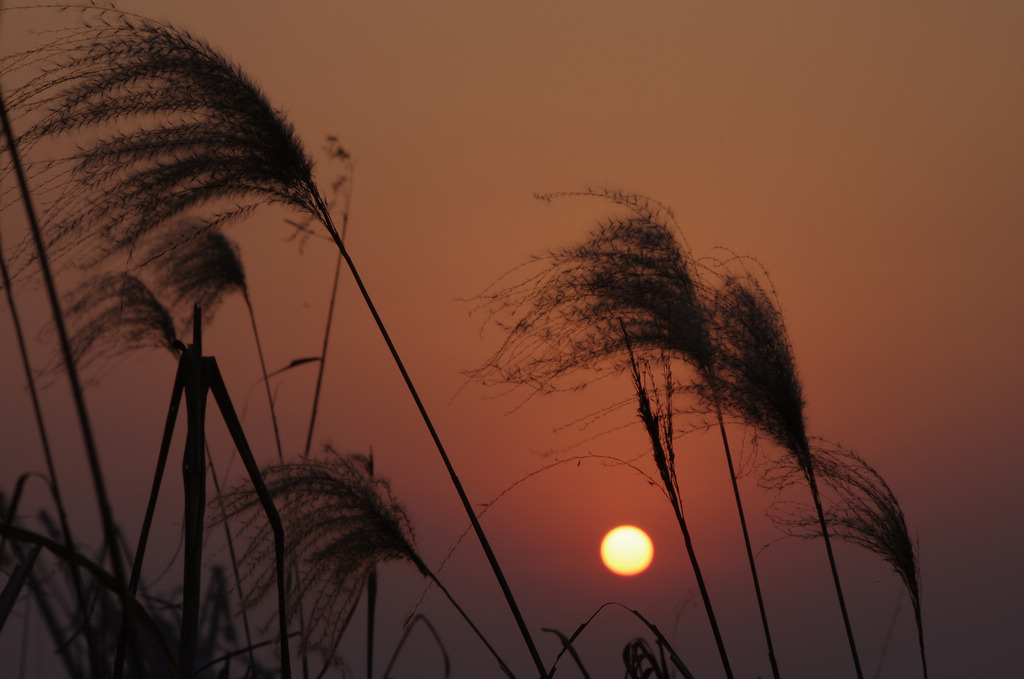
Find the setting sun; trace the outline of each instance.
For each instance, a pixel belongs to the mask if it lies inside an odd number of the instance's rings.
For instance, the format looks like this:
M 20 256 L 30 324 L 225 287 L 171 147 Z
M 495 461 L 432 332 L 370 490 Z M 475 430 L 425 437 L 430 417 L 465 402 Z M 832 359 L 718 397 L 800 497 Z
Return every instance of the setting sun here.
M 618 575 L 629 576 L 637 574 L 645 570 L 651 563 L 653 556 L 653 544 L 647 534 L 642 530 L 634 526 L 624 525 L 613 529 L 606 534 L 602 541 L 600 550 L 602 561 L 607 568 Z

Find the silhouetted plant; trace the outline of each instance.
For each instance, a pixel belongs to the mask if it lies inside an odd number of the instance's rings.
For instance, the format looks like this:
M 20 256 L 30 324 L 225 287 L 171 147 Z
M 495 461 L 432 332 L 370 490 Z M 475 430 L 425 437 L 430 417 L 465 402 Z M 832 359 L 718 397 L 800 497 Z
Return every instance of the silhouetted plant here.
M 47 481 L 57 513 L 65 546 L 69 554 L 74 554 L 76 550 L 75 542 L 69 520 L 52 451 L 46 429 L 37 389 L 36 381 L 28 354 L 27 345 L 18 310 L 11 287 L 11 279 L 3 249 L 2 238 L 0 238 L 0 282 L 3 286 L 8 306 L 32 405 L 35 422 L 49 477 Z M 78 605 L 78 612 L 81 617 L 81 625 L 88 649 L 90 668 L 94 675 L 100 674 L 101 661 L 93 640 L 89 607 L 86 600 L 84 586 L 80 567 L 70 558 L 66 564 L 70 573 Z M 2 548 L 0 548 L 0 564 L 4 556 Z
M 722 659 L 727 677 L 733 677 L 701 570 L 695 553 L 689 528 L 685 519 L 675 466 L 672 399 L 673 389 L 671 372 L 666 361 L 662 361 L 663 371 L 662 388 L 658 388 L 654 383 L 653 372 L 645 360 L 642 365 L 634 355 L 627 339 L 627 346 L 633 383 L 636 394 L 638 415 L 646 431 L 652 447 L 653 457 L 663 485 L 668 495 L 682 533 L 685 545 L 698 586 Z
M 540 392 L 579 387 L 593 380 L 593 375 L 585 375 L 580 383 L 568 380 L 583 371 L 618 372 L 627 367 L 623 324 L 630 341 L 638 350 L 670 351 L 701 365 L 711 363 L 712 351 L 699 281 L 694 274 L 693 261 L 670 227 L 672 211 L 655 201 L 642 196 L 598 191 L 575 194 L 551 194 L 538 197 L 546 200 L 565 195 L 599 196 L 625 209 L 627 216 L 602 220 L 583 244 L 550 252 L 527 263 L 527 271 L 538 266 L 541 270 L 512 285 L 480 295 L 494 323 L 508 333 L 502 345 L 474 375 L 485 384 L 524 384 Z
M 891 566 L 906 588 L 912 604 L 918 636 L 923 672 L 927 676 L 920 598 L 920 575 L 915 545 L 910 536 L 903 511 L 890 487 L 876 470 L 854 452 L 837 446 L 814 445 L 811 450 L 815 473 L 826 499 L 825 518 L 831 532 L 836 538 L 862 547 L 880 556 Z M 821 529 L 814 508 L 803 503 L 779 502 L 772 505 L 770 517 L 791 535 L 807 538 L 821 537 Z M 776 467 L 770 480 L 777 488 L 793 483 L 794 474 L 785 474 L 785 467 Z
M 305 457 L 299 462 L 268 467 L 263 470 L 264 481 L 279 510 L 286 532 L 285 552 L 294 563 L 298 578 L 292 585 L 288 617 L 298 617 L 303 602 L 311 603 L 302 639 L 303 647 L 318 650 L 330 661 L 340 663 L 335 651 L 376 565 L 393 560 L 410 562 L 445 594 L 497 660 L 504 673 L 512 676 L 506 665 L 416 551 L 410 522 L 403 507 L 392 498 L 388 481 L 371 475 L 370 458 L 359 455 L 342 456 L 328 448 L 323 459 Z M 276 579 L 271 567 L 274 545 L 269 530 L 259 518 L 260 505 L 253 489 L 244 486 L 224 495 L 220 520 L 240 520 L 242 532 L 250 532 L 251 539 L 242 559 L 247 590 L 243 603 L 249 608 L 269 594 Z
M 201 308 L 206 321 L 211 318 L 226 294 L 239 292 L 244 299 L 252 327 L 269 407 L 279 461 L 283 462 L 281 439 L 264 355 L 244 270 L 237 245 L 219 230 L 186 224 L 170 233 L 166 244 L 157 244 L 150 250 L 149 265 L 155 272 L 155 286 L 168 294 L 170 305 L 176 312 L 178 327 L 183 327 L 192 322 L 192 309 Z
M 701 386 L 711 398 L 780 445 L 801 472 L 809 487 L 825 544 L 851 652 L 858 677 L 863 677 L 823 510 L 804 417 L 805 402 L 794 359 L 792 347 L 775 297 L 749 272 L 724 269 L 720 273 L 722 278 L 714 306 L 716 322 L 716 368 L 713 381 L 705 381 Z
M 98 275 L 88 279 L 65 297 L 64 316 L 69 329 L 73 360 L 81 368 L 86 368 L 97 361 L 109 359 L 139 348 L 162 348 L 176 354 L 180 346 L 170 314 L 144 283 L 133 275 L 111 273 Z

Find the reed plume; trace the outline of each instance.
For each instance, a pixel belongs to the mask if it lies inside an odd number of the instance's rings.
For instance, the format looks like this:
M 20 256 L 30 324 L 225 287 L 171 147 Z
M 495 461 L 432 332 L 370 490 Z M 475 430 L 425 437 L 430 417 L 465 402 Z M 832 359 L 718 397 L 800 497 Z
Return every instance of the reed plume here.
M 828 497 L 825 512 L 826 521 L 832 533 L 837 539 L 857 545 L 874 553 L 886 561 L 904 584 L 911 601 L 917 629 L 923 674 L 927 679 L 927 670 L 921 612 L 920 574 L 915 544 L 910 536 L 903 510 L 889 485 L 875 469 L 854 452 L 837 446 L 813 445 L 811 452 L 816 476 Z M 821 537 L 820 525 L 813 508 L 802 502 L 774 503 L 770 512 L 770 517 L 790 535 L 806 538 Z M 792 481 L 793 474 L 786 474 L 784 467 L 776 467 L 776 474 L 769 480 L 777 487 L 786 485 Z
M 727 269 L 720 272 L 722 279 L 714 305 L 716 324 L 716 362 L 714 378 L 701 385 L 718 404 L 773 440 L 787 453 L 808 484 L 824 541 L 857 677 L 863 676 L 832 548 L 826 517 L 823 510 L 804 415 L 805 401 L 790 342 L 775 296 L 749 271 L 731 272 Z
M 44 225 L 46 250 L 54 258 L 74 253 L 74 266 L 92 267 L 116 252 L 129 252 L 145 237 L 187 215 L 208 230 L 241 218 L 258 205 L 278 202 L 315 215 L 323 206 L 311 176 L 312 164 L 290 127 L 242 71 L 206 43 L 184 31 L 128 13 L 94 7 L 83 10 L 84 23 L 55 32 L 56 37 L 35 49 L 0 59 L 0 76 L 8 77 L 26 68 L 39 70 L 10 96 L 9 106 L 29 124 L 16 141 L 24 153 L 41 144 L 74 137 L 79 149 L 73 154 L 35 163 L 40 186 L 61 185 L 47 206 Z
M 177 355 L 181 345 L 176 336 L 174 324 L 168 311 L 141 280 L 131 275 L 111 273 L 91 277 L 65 296 L 64 315 L 68 328 L 73 360 L 82 369 L 97 362 L 110 359 L 128 350 L 144 348 L 163 348 Z M 62 362 L 48 369 L 49 373 L 61 369 Z
M 390 561 L 409 561 L 444 592 L 498 661 L 505 674 L 511 674 L 499 656 L 417 553 L 410 521 L 403 507 L 393 499 L 388 481 L 372 475 L 372 459 L 361 455 L 343 456 L 328 448 L 323 459 L 304 457 L 299 462 L 268 467 L 263 470 L 264 482 L 277 507 L 285 528 L 285 552 L 292 561 L 297 578 L 292 584 L 288 614 L 291 619 L 299 615 L 305 601 L 310 619 L 302 627 L 302 648 L 320 650 L 330 661 L 341 663 L 335 652 L 362 593 L 377 565 Z M 246 593 L 242 604 L 250 608 L 273 591 L 276 576 L 271 564 L 275 548 L 269 529 L 260 518 L 260 504 L 253 489 L 242 486 L 218 499 L 219 520 L 240 519 L 242 532 L 249 532 L 252 538 L 242 557 Z
M 583 244 L 553 251 L 527 264 L 539 271 L 512 285 L 480 295 L 492 321 L 507 333 L 502 345 L 474 375 L 486 384 L 508 383 L 525 385 L 542 392 L 583 386 L 571 378 L 585 371 L 618 371 L 627 367 L 623 325 L 630 342 L 639 350 L 668 350 L 702 365 L 710 364 L 712 356 L 699 280 L 695 277 L 693 260 L 672 229 L 672 211 L 649 197 L 605 191 L 587 191 L 576 194 L 548 194 L 537 197 L 547 200 L 566 195 L 595 196 L 622 207 L 628 215 L 602 220 Z M 583 378 L 583 384 L 592 379 L 592 375 Z
M 205 322 L 211 319 L 226 294 L 237 292 L 242 295 L 249 315 L 271 416 L 279 462 L 283 462 L 283 449 L 262 345 L 238 247 L 219 229 L 204 228 L 204 224 L 194 225 L 187 222 L 163 236 L 162 241 L 151 246 L 146 268 L 153 270 L 157 288 L 167 294 L 179 327 L 184 327 L 191 323 L 193 308 L 201 308 Z

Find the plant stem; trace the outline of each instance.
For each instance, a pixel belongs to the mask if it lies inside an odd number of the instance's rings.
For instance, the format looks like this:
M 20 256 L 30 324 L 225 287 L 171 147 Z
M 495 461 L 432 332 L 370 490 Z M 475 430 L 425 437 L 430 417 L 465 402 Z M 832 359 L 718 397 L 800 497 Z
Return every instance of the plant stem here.
M 269 379 L 264 356 L 255 318 L 253 307 L 247 291 L 243 287 L 242 292 L 248 311 L 253 331 L 268 401 L 274 433 L 276 446 L 279 458 L 279 462 L 283 465 L 283 453 L 274 403 L 269 383 Z
M 743 536 L 757 601 L 766 640 L 771 668 L 775 679 L 780 677 L 775 655 L 760 585 L 740 495 L 729 443 L 726 432 L 721 408 L 716 406 L 716 413 L 730 475 L 732 486 L 737 507 Z
M 850 648 L 858 679 L 864 679 L 848 613 L 839 577 L 829 534 L 813 470 L 812 462 L 805 466 L 805 472 L 810 488 L 817 513 L 829 560 L 831 570 Z M 807 459 L 811 459 L 809 453 Z
M 362 281 L 352 260 L 336 230 L 329 223 L 329 217 L 324 209 L 324 223 L 334 240 L 351 273 L 366 304 L 384 340 L 428 431 L 440 455 L 453 483 L 480 543 L 495 575 L 530 653 L 540 676 L 544 676 L 546 671 L 537 649 L 495 555 L 492 550 L 472 505 L 469 500 L 412 381 Z
M 18 343 L 20 357 L 25 373 L 37 427 L 49 475 L 49 485 L 56 507 L 65 545 L 72 554 L 76 549 L 57 477 L 57 472 L 47 434 L 36 387 L 24 338 L 24 334 L 13 295 L 11 280 L 0 242 L 0 272 Z M 79 566 L 72 561 L 68 564 L 82 619 L 83 630 L 87 646 L 90 666 L 95 677 L 100 675 L 101 661 L 95 646 L 89 612 L 90 608 L 86 602 L 81 574 Z
M 684 538 L 684 542 L 691 565 L 727 678 L 732 679 L 733 675 L 728 657 L 692 542 L 691 536 L 684 516 L 674 471 L 669 465 L 671 446 L 671 439 L 662 442 L 662 430 L 659 426 L 658 417 L 653 410 L 650 398 L 645 387 L 643 378 L 624 325 L 620 319 L 623 335 L 629 359 L 632 378 L 636 392 L 639 417 L 649 437 L 655 462 Z M 671 417 L 671 411 L 665 416 Z
M 320 396 L 331 329 L 342 264 L 344 260 L 340 252 L 337 258 L 332 287 L 332 291 L 326 325 L 315 390 L 310 423 L 303 455 L 309 457 Z
M 17 147 L 16 139 L 11 128 L 4 98 L 0 91 L 0 123 L 7 137 L 8 147 L 23 200 L 45 287 L 58 335 L 62 354 L 65 364 L 85 449 L 89 468 L 99 508 L 106 549 L 110 557 L 117 592 L 122 604 L 122 615 L 133 618 L 134 612 L 130 605 L 125 568 L 121 555 L 112 511 L 82 389 L 61 310 L 56 288 L 50 268 L 39 222 L 37 218 Z M 133 654 L 141 662 L 141 653 L 136 642 L 131 644 Z M 144 667 L 139 663 L 139 671 Z

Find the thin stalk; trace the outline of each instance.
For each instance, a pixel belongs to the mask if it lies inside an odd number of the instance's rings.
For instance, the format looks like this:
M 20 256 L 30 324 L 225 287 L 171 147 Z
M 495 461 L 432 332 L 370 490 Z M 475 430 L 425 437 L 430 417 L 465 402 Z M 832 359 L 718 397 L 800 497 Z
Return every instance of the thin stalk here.
M 332 291 L 327 319 L 314 396 L 311 418 L 303 454 L 307 458 L 310 452 L 315 423 L 317 415 L 327 352 L 329 343 L 330 333 L 339 283 L 343 260 L 343 255 L 339 253 L 336 263 L 332 287 Z
M 370 569 L 367 584 L 367 679 L 373 679 L 374 634 L 377 592 L 377 570 L 374 564 Z M 367 471 L 370 478 L 374 476 L 374 461 L 372 447 L 368 458 Z
M 627 333 L 624 325 L 620 320 L 638 403 L 638 413 L 648 435 L 654 456 L 665 490 L 668 495 L 683 536 L 686 549 L 691 565 L 727 678 L 733 679 L 731 667 L 718 624 L 694 549 L 689 529 L 684 517 L 674 472 L 670 467 L 671 451 L 666 450 L 666 446 L 672 446 L 670 437 L 663 443 L 658 418 L 655 414 Z
M 376 567 L 371 567 L 367 584 L 367 679 L 373 679 L 374 638 L 377 589 L 377 574 Z
M 437 586 L 497 661 L 500 667 L 507 677 L 514 679 L 514 675 L 497 652 L 484 636 L 481 631 L 462 608 L 435 574 L 428 568 L 424 562 L 417 557 L 412 558 L 419 571 Z M 546 671 L 541 674 L 542 678 L 548 676 Z
M 540 677 L 546 673 L 543 662 L 517 604 L 474 510 L 412 381 L 389 335 L 349 254 L 335 228 L 327 227 L 348 267 L 367 306 L 389 350 L 394 361 L 442 459 L 480 543 L 495 575 L 530 653 Z M 325 225 L 329 224 L 329 218 L 326 218 Z M 325 208 L 321 213 L 327 215 Z
M 204 451 L 206 398 L 208 387 L 203 367 L 200 312 L 196 306 L 194 321 L 194 340 L 183 355 L 183 361 L 186 367 L 185 394 L 187 422 L 186 444 L 182 464 L 182 473 L 185 493 L 183 598 L 179 648 L 179 666 L 188 678 L 194 677 L 196 664 L 200 607 L 204 518 L 206 502 L 206 468 Z
M 242 594 L 242 585 L 240 572 L 231 532 L 227 522 L 224 522 L 225 533 L 236 587 L 240 600 L 244 598 Z M 255 672 L 256 664 L 249 622 L 248 613 L 244 606 L 240 605 L 246 642 L 249 655 L 250 666 Z M 221 506 L 221 513 L 224 514 L 223 493 L 214 466 L 212 455 L 207 444 L 207 461 L 210 467 L 210 471 L 218 501 Z
M 779 672 L 775 655 L 759 580 L 756 567 L 738 486 L 737 477 L 726 432 L 721 408 L 716 405 L 716 413 L 730 475 L 731 481 L 740 521 L 749 564 L 768 650 L 768 654 L 774 678 L 779 679 Z
M 19 348 L 19 353 L 29 389 L 35 419 L 49 475 L 49 483 L 57 511 L 65 544 L 69 552 L 75 552 L 75 545 L 59 485 L 56 468 L 49 443 L 36 387 L 24 338 L 24 334 L 13 295 L 12 283 L 0 243 L 0 270 Z M 88 650 L 90 665 L 94 676 L 100 676 L 100 659 L 94 642 L 89 612 L 90 608 L 86 602 L 80 569 L 73 561 L 68 564 L 82 619 L 83 630 Z
M 243 287 L 242 292 L 248 311 L 253 331 L 268 401 L 274 433 L 276 446 L 279 458 L 279 462 L 283 464 L 283 453 L 274 403 L 270 387 L 268 374 L 255 318 L 253 307 L 249 296 L 247 290 Z
M 291 667 L 287 618 L 284 543 L 284 532 L 281 520 L 272 498 L 263 481 L 261 472 L 254 459 L 215 359 L 209 356 L 203 359 L 203 372 L 240 457 L 253 484 L 260 502 L 266 514 L 274 537 L 276 576 L 277 580 L 280 651 L 282 667 L 282 679 L 291 679 Z
M 321 354 L 309 428 L 303 454 L 305 458 L 309 456 L 318 408 L 332 323 L 342 267 L 343 259 L 342 253 L 340 251 L 337 258 L 333 279 L 332 289 Z M 343 243 L 346 235 L 351 203 L 351 191 L 352 183 L 350 178 L 346 183 L 345 207 L 342 213 L 340 233 L 337 239 Z M 333 225 L 328 230 L 334 233 Z M 327 209 L 324 214 L 329 214 Z
M 847 636 L 858 679 L 863 679 L 863 674 L 843 593 L 832 547 L 812 465 L 808 464 L 805 469 L 806 476 L 813 498 L 826 548 L 832 574 Z
M 99 457 L 86 407 L 83 393 L 63 317 L 56 288 L 47 257 L 41 229 L 34 207 L 8 115 L 3 94 L 0 90 L 0 123 L 7 138 L 8 148 L 21 193 L 44 282 L 71 388 L 73 398 L 100 513 L 106 551 L 110 556 L 117 593 L 122 604 L 122 615 L 134 619 L 134 613 L 130 603 L 125 568 L 120 551 L 112 511 Z M 141 663 L 137 666 L 142 670 L 141 655 L 137 642 L 131 644 L 133 654 Z

